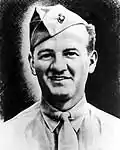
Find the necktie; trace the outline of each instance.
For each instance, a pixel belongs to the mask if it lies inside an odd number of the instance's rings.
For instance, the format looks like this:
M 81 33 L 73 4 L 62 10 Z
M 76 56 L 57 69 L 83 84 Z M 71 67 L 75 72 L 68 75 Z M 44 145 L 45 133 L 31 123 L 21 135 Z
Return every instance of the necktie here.
M 70 122 L 68 118 L 70 117 L 70 113 L 69 112 L 65 112 L 60 115 L 62 116 L 60 116 L 63 123 L 60 129 L 58 137 L 58 150 L 78 150 L 78 143 L 77 136 L 73 128 L 72 127 Z

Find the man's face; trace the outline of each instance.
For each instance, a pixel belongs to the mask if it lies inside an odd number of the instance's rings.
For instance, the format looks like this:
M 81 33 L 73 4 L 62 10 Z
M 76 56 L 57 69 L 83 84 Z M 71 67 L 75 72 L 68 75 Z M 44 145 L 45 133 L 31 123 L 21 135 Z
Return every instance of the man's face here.
M 87 78 L 89 72 L 93 72 L 96 62 L 91 60 L 94 54 L 88 54 L 87 50 L 87 46 L 89 41 L 89 36 L 84 25 L 76 25 L 78 26 L 73 26 L 69 28 L 57 35 L 42 43 L 35 47 L 35 49 L 32 57 L 31 58 L 31 67 L 33 72 L 35 72 L 38 78 L 39 83 L 41 87 L 43 95 L 60 96 L 66 99 L 70 99 L 75 97 L 76 95 L 83 96 L 85 87 L 85 85 Z

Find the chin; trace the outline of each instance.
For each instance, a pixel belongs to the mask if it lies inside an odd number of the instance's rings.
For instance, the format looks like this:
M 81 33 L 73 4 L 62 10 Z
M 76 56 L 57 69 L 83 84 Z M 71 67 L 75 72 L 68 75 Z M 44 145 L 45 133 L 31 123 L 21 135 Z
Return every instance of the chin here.
M 50 90 L 52 95 L 58 96 L 62 97 L 71 98 L 73 97 L 74 93 L 75 90 L 71 88 L 72 89 L 68 88 L 52 88 L 54 89 Z

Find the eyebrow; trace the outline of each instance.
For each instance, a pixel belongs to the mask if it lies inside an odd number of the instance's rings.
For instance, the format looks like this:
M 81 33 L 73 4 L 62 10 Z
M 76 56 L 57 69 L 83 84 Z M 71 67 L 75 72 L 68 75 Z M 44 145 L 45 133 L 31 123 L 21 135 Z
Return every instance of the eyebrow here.
M 62 51 L 68 51 L 73 50 L 78 51 L 78 49 L 76 48 L 67 48 Z
M 53 52 L 53 49 L 46 48 L 48 49 L 43 49 L 39 50 L 37 55 L 38 55 L 44 52 Z
M 39 55 L 44 52 L 49 52 L 53 53 L 55 51 L 52 49 L 47 48 L 45 49 L 41 49 L 38 53 L 37 55 Z M 67 48 L 62 51 L 65 52 L 72 50 L 78 51 L 78 49 L 76 48 Z

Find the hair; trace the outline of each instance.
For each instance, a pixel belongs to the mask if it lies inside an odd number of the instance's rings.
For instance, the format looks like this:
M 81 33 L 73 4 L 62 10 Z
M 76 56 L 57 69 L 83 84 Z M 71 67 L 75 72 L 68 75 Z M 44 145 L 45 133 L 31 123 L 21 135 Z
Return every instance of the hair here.
M 91 24 L 87 24 L 89 25 L 86 25 L 86 28 L 89 35 L 89 42 L 87 47 L 88 53 L 88 54 L 94 50 L 95 48 L 96 37 L 95 26 Z

